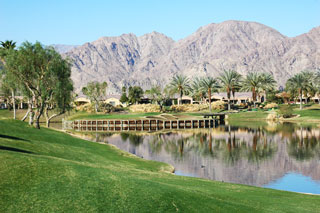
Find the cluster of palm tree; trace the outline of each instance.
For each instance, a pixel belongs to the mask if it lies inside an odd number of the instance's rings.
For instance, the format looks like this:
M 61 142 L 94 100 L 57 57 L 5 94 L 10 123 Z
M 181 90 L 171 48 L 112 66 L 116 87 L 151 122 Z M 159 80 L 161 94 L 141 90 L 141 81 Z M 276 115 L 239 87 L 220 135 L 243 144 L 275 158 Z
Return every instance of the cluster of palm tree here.
M 292 98 L 299 97 L 300 107 L 301 110 L 302 108 L 302 100 L 303 96 L 307 97 L 309 96 L 313 96 L 317 94 L 320 95 L 320 72 L 302 71 L 304 72 L 299 73 L 288 79 L 288 80 L 286 84 L 286 90 L 291 94 Z
M 214 92 L 222 91 L 227 93 L 228 105 L 228 110 L 232 109 L 231 108 L 231 95 L 235 98 L 235 93 L 239 91 L 248 91 L 252 92 L 252 96 L 254 103 L 257 101 L 257 97 L 264 93 L 264 97 L 266 97 L 267 92 L 275 89 L 276 83 L 272 75 L 268 73 L 264 73 L 250 72 L 244 77 L 236 71 L 232 70 L 226 70 L 216 78 L 210 77 L 195 78 L 192 82 L 188 77 L 181 75 L 175 75 L 169 85 L 172 91 L 179 95 L 181 100 L 183 95 L 191 95 L 196 98 L 202 101 L 208 99 L 209 105 L 209 109 L 211 112 L 211 98 Z

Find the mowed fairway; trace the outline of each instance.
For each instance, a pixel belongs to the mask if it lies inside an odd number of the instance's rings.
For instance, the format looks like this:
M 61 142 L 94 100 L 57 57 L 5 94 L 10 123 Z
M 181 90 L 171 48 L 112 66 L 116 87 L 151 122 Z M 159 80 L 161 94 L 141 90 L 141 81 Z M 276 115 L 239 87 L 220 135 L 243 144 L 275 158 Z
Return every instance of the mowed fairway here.
M 212 181 L 195 178 L 176 176 L 168 172 L 173 169 L 168 164 L 144 160 L 123 152 L 111 146 L 85 141 L 57 131 L 43 128 L 39 130 L 33 128 L 22 122 L 7 119 L 0 122 L 0 212 L 174 212 L 178 211 L 185 212 L 320 212 L 320 196 L 308 195 Z

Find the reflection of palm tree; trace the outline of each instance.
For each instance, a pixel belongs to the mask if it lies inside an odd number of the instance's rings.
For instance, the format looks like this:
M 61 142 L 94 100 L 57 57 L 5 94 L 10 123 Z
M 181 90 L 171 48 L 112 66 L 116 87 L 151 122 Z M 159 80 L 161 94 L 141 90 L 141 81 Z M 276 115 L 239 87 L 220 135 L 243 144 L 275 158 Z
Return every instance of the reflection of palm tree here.
M 200 150 L 202 156 L 210 156 L 212 158 L 216 158 L 217 156 L 216 148 L 219 149 L 215 146 L 214 145 L 216 144 L 216 140 L 212 137 L 212 133 L 209 129 L 209 134 L 203 134 L 207 137 L 205 137 L 205 141 L 204 146 L 201 146 L 199 150 Z M 208 137 L 208 141 L 207 139 Z
M 143 136 L 138 135 L 134 134 L 130 134 L 128 138 L 129 138 L 129 142 L 135 146 L 139 146 L 142 142 L 143 144 L 143 138 L 144 140 Z
M 122 140 L 122 142 L 126 142 L 130 134 L 123 132 L 122 133 L 121 131 L 120 136 Z
M 237 142 L 235 135 L 235 131 L 232 138 L 231 133 L 231 128 L 232 127 L 228 126 L 228 139 L 224 141 L 227 147 L 223 153 L 223 157 L 226 164 L 230 165 L 234 165 L 241 157 L 241 149 L 239 148 L 240 146 L 238 145 L 239 141 L 239 139 Z
M 300 131 L 300 137 L 297 135 L 293 138 L 290 141 L 288 149 L 288 154 L 293 157 L 297 160 L 302 161 L 309 160 L 313 158 L 316 153 L 319 153 L 319 143 L 316 137 L 310 137 L 306 136 L 304 139 L 303 134 L 303 129 L 301 126 Z
M 150 147 L 152 152 L 155 153 L 159 153 L 161 150 L 164 143 L 163 136 L 162 138 L 163 134 L 157 134 L 159 135 L 154 135 L 149 143 L 149 147 Z
M 262 160 L 264 160 L 273 156 L 273 155 L 277 149 L 277 148 L 273 142 L 272 144 L 270 140 L 268 143 L 267 137 L 268 136 L 263 134 L 262 135 L 261 130 L 255 130 L 252 142 L 252 147 L 248 149 L 247 153 L 247 157 L 249 162 L 254 162 L 258 163 Z

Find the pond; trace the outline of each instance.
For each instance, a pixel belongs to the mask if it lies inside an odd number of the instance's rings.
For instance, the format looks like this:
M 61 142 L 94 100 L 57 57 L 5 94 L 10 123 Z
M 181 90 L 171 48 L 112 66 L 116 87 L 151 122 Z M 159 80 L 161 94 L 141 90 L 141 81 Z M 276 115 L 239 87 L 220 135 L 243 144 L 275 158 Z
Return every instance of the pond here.
M 180 131 L 172 131 L 157 133 L 129 132 L 115 133 L 81 133 L 83 137 L 91 141 L 102 142 L 112 144 L 123 150 L 131 153 L 145 159 L 159 161 L 169 163 L 175 167 L 175 174 L 179 175 L 197 177 L 213 180 L 257 186 L 297 192 L 320 194 L 320 132 L 319 128 L 313 127 L 305 127 L 289 123 L 284 124 L 252 125 L 254 127 L 243 127 L 232 125 L 224 125 L 209 129 L 196 129 Z

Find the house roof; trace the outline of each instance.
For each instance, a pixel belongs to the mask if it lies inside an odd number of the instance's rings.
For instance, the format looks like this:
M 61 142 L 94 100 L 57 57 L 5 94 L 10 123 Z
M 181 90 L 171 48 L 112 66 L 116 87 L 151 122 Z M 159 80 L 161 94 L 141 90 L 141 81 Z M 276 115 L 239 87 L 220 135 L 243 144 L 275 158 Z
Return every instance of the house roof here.
M 86 102 L 90 103 L 90 100 L 86 98 L 82 97 L 80 97 L 76 99 L 75 98 L 74 102 Z
M 235 97 L 234 99 L 247 99 L 252 98 L 252 93 L 250 92 L 237 92 L 235 93 Z M 221 99 L 227 99 L 227 93 L 225 92 L 220 92 L 218 93 L 213 93 L 212 98 Z M 233 97 L 231 93 L 231 99 L 233 99 Z

